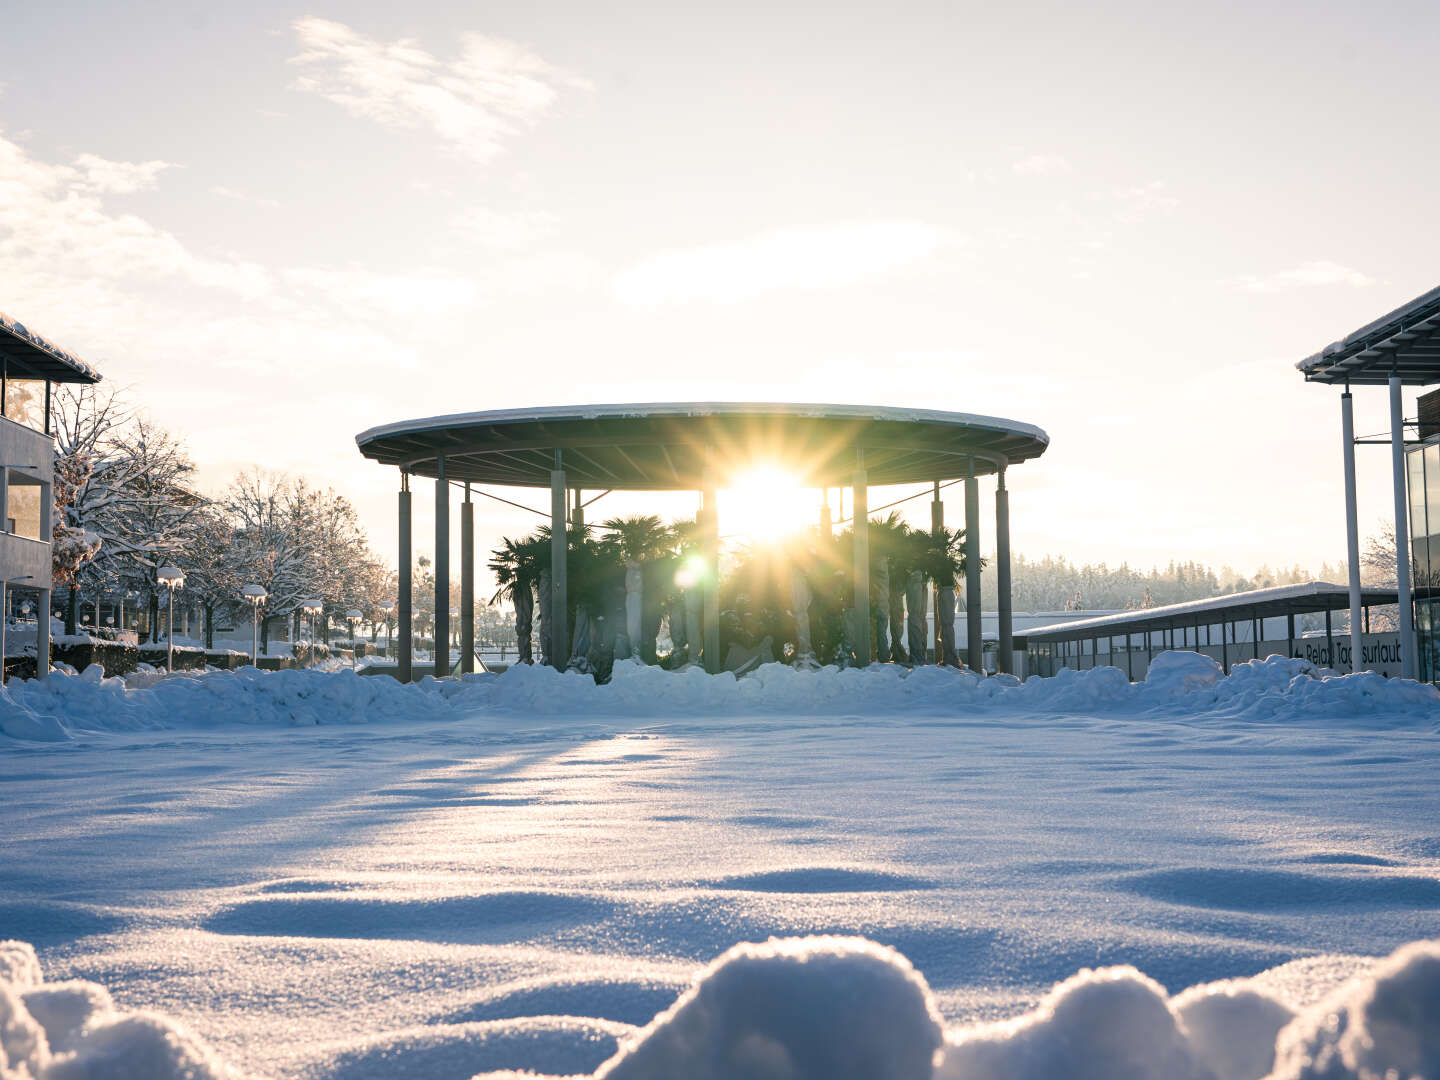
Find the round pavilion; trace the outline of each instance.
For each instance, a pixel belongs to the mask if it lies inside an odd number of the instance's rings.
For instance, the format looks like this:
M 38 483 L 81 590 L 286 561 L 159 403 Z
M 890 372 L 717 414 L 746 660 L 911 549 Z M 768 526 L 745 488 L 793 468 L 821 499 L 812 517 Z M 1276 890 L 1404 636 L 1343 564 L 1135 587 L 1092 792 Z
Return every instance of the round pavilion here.
M 435 641 L 449 639 L 449 485 L 463 485 L 465 495 L 461 510 L 462 670 L 473 669 L 473 483 L 551 489 L 551 611 L 566 611 L 566 526 L 578 522 L 578 490 L 694 490 L 700 492 L 709 573 L 704 601 L 702 658 L 707 671 L 719 671 L 719 615 L 716 588 L 719 540 L 716 492 L 732 477 L 758 465 L 781 465 L 809 487 L 853 487 L 855 596 L 863 638 L 856 647 L 869 656 L 868 486 L 933 482 L 932 526 L 943 525 L 938 489 L 943 482 L 964 480 L 968 598 L 979 596 L 979 477 L 996 476 L 996 551 L 999 588 L 999 670 L 1013 671 L 1007 468 L 1039 456 L 1048 447 L 1048 435 L 1037 427 L 1002 418 L 939 411 L 872 406 L 766 403 L 656 403 L 648 404 L 569 406 L 480 412 L 421 418 L 375 427 L 356 437 L 365 457 L 399 468 L 399 675 L 403 682 L 413 678 L 410 477 L 421 476 L 436 480 Z M 968 664 L 982 671 L 980 604 L 967 604 Z M 552 636 L 546 655 L 563 670 L 568 659 L 568 627 Z M 448 660 L 437 646 L 436 675 L 448 674 Z M 563 628 L 547 620 L 547 634 Z

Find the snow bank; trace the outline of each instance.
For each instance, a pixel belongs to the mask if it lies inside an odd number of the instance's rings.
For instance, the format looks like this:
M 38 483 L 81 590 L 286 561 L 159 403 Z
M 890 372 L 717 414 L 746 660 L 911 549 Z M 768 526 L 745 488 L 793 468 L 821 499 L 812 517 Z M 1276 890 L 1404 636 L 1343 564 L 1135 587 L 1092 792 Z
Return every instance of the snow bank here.
M 758 715 L 915 715 L 970 718 L 992 713 L 1167 716 L 1215 715 L 1255 721 L 1345 720 L 1381 728 L 1440 719 L 1440 694 L 1433 686 L 1365 673 L 1335 677 L 1302 660 L 1272 657 L 1235 666 L 1227 678 L 1213 659 L 1197 653 L 1171 652 L 1158 656 L 1145 683 L 1131 683 L 1120 669 L 1062 670 L 1054 678 L 1033 678 L 1024 683 L 932 666 L 911 669 L 880 664 L 864 669 L 801 670 L 778 664 L 765 665 L 741 678 L 693 669 L 674 673 L 628 661 L 616 663 L 612 682 L 598 687 L 589 676 L 517 664 L 503 672 L 405 686 L 383 676 L 361 678 L 349 669 L 146 674 L 107 680 L 97 665 L 76 676 L 58 672 L 48 680 L 12 681 L 0 690 L 0 734 L 26 740 L 61 740 L 79 732 L 439 719 L 486 714 L 501 716 L 667 717 Z
M 1420 1078 L 1424 1080 L 1440 1076 L 1440 941 L 1418 942 L 1396 952 L 1366 976 L 1354 980 L 1305 1013 L 1281 1033 L 1272 1080 L 1382 1080 Z
M 591 1080 L 958 1080 L 1375 1080 L 1440 1077 L 1440 942 L 1419 942 L 1405 947 L 1300 1014 L 1260 989 L 1261 978 L 1196 986 L 1171 999 L 1159 985 L 1131 967 L 1085 970 L 1056 986 L 1035 1010 L 1014 1020 L 944 1033 L 928 984 L 898 952 L 862 939 L 821 937 L 738 945 L 707 967 L 674 1005 L 622 1040 L 619 1050 L 592 1075 Z M 217 1080 L 235 1076 L 192 1034 L 160 1015 L 118 1012 L 105 988 L 85 982 L 45 983 L 30 945 L 0 941 L 0 1080 Z M 405 1075 L 405 1047 L 422 1048 L 423 1028 L 388 1055 L 398 1075 Z M 503 1033 L 494 1021 L 472 1026 L 492 1040 Z M 535 1073 L 481 1073 L 490 1080 Z M 534 1018 L 516 1018 L 517 1027 L 534 1024 Z
M 216 1059 L 200 1041 L 171 1020 L 152 1014 L 119 1012 L 105 988 L 86 982 L 46 984 L 31 945 L 22 942 L 0 941 L 0 1080 L 222 1080 L 236 1075 Z

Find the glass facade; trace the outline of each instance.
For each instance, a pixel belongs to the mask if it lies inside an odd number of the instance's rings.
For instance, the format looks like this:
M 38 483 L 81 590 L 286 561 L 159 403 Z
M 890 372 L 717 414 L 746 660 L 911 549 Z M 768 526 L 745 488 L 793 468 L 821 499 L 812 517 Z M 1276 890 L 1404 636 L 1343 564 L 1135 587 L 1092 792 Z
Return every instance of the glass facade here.
M 12 365 L 8 365 L 9 369 L 0 374 L 0 414 L 12 421 L 48 434 L 49 429 L 46 411 L 48 386 L 46 380 L 29 377 L 14 370 Z
M 1409 451 L 1407 456 L 1412 564 L 1416 633 L 1418 641 L 1418 677 L 1425 681 L 1440 682 L 1440 578 L 1440 437 L 1436 437 Z

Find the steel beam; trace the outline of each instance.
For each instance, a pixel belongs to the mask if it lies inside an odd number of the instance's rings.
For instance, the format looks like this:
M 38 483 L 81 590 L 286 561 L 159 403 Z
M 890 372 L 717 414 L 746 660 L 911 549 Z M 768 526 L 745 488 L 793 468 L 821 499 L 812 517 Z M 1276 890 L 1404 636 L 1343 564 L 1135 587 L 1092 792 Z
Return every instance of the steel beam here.
M 567 589 L 567 528 L 568 494 L 562 451 L 558 448 L 553 451 L 553 467 L 551 471 L 551 592 L 544 616 L 550 662 L 557 670 L 564 671 L 568 665 L 569 653 L 569 635 Z
M 863 448 L 856 448 L 856 468 L 852 477 L 854 602 L 856 639 L 854 643 L 858 664 L 865 668 L 871 661 L 871 636 L 869 582 L 868 487 L 868 479 Z M 937 662 L 942 660 L 937 650 Z
M 413 567 L 411 495 L 408 474 L 401 472 L 402 485 L 398 498 L 398 570 L 399 574 L 398 619 L 399 648 L 397 655 L 397 675 L 402 684 L 413 681 Z
M 1399 627 L 1403 678 L 1416 678 L 1416 643 L 1414 633 L 1409 548 L 1409 536 L 1404 440 L 1404 425 L 1401 378 L 1393 372 L 1389 379 L 1393 490 L 1394 495 L 1396 558 Z
M 439 679 L 450 674 L 449 652 L 449 559 L 450 555 L 449 512 L 450 494 L 445 472 L 445 457 L 437 457 L 434 569 L 435 583 L 435 607 L 433 623 L 434 674 Z
M 979 520 L 979 488 L 972 457 L 964 484 L 965 502 L 965 514 L 967 665 L 980 676 L 985 674 L 983 655 L 983 623 L 982 619 Z
M 1343 462 L 1350 621 L 1350 631 L 1352 655 L 1352 672 L 1361 670 L 1363 651 L 1362 646 L 1360 552 L 1359 548 L 1353 407 L 1352 395 L 1347 388 L 1341 396 Z
M 996 564 L 999 650 L 997 667 L 1000 672 L 1015 674 L 1013 632 L 1013 604 L 1009 523 L 1009 494 L 1005 484 L 1005 469 L 997 473 L 996 509 Z M 1128 663 L 1129 636 L 1127 633 L 1127 667 Z
M 473 505 L 470 485 L 467 481 L 464 490 L 464 500 L 461 507 L 461 533 L 460 668 L 461 673 L 472 673 L 475 669 L 475 608 L 474 587 L 475 581 Z

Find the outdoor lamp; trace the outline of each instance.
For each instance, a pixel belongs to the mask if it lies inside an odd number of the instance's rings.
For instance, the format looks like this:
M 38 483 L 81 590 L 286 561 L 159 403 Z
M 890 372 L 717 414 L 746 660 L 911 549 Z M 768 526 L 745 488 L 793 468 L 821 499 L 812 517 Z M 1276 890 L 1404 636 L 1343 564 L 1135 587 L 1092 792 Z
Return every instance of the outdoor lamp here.
M 184 586 L 184 574 L 179 568 L 167 565 L 158 568 L 156 574 L 157 582 L 168 590 L 169 600 L 167 607 L 168 626 L 167 631 L 167 672 L 173 672 L 173 602 L 175 590 Z
M 311 659 L 313 663 L 315 636 L 315 617 L 323 611 L 323 603 L 318 600 L 312 599 L 304 602 L 301 608 L 302 612 L 310 617 L 310 639 Z
M 241 597 L 252 605 L 252 664 L 258 668 L 258 615 L 259 607 L 264 603 L 268 596 L 267 591 L 261 586 L 257 584 L 247 584 L 241 588 Z
M 392 617 L 395 607 L 395 603 L 389 600 L 380 602 L 377 606 L 384 614 L 387 633 L 387 647 L 386 651 L 387 655 L 393 655 L 393 634 L 391 628 L 391 623 Z
M 355 635 L 357 623 L 363 618 L 363 614 L 360 610 L 352 608 L 346 612 L 345 617 L 349 625 L 352 650 L 352 668 L 356 667 L 356 661 L 355 656 L 356 650 Z

